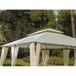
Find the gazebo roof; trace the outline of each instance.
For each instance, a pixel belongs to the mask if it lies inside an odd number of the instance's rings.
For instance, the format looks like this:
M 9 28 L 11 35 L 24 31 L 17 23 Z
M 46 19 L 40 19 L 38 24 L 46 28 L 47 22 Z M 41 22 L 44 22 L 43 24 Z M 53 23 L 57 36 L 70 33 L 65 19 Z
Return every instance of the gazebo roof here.
M 49 28 L 44 30 L 43 30 L 29 34 L 27 37 L 21 39 L 8 43 L 4 45 L 1 46 L 5 47 L 18 46 L 20 46 L 32 43 L 32 42 L 36 42 L 40 43 L 44 45 L 45 43 L 45 45 L 49 45 L 58 47 L 62 47 L 60 46 L 67 48 L 67 47 L 70 48 L 76 48 L 76 39 L 65 35 L 61 33 L 63 32 Z
M 28 36 L 39 34 L 44 32 L 48 32 L 59 33 L 63 33 L 63 32 L 56 30 L 49 28 L 47 29 L 42 30 L 29 34 Z

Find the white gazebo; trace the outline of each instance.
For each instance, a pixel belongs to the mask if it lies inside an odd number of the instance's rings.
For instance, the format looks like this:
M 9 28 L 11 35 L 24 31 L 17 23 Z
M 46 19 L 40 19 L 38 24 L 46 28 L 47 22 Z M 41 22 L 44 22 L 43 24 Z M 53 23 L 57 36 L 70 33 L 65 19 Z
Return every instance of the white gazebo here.
M 63 32 L 49 28 L 44 30 L 43 30 L 29 34 L 28 36 L 19 40 L 11 42 L 1 46 L 2 48 L 0 63 L 0 65 L 4 65 L 3 64 L 6 58 L 9 47 L 11 47 L 11 60 L 12 58 L 11 65 L 14 66 L 15 66 L 18 53 L 19 48 L 21 47 L 25 48 L 29 48 L 30 54 L 30 64 L 31 66 L 35 66 L 39 65 L 39 63 L 40 51 L 42 54 L 42 59 L 43 65 L 46 65 L 48 61 L 49 57 L 49 49 L 57 49 L 61 48 L 60 49 L 62 48 L 63 50 L 64 64 L 64 65 L 68 65 L 68 61 L 70 49 L 76 49 L 76 39 L 65 35 L 64 36 Z M 74 51 L 75 59 L 74 65 L 76 65 L 76 54 Z

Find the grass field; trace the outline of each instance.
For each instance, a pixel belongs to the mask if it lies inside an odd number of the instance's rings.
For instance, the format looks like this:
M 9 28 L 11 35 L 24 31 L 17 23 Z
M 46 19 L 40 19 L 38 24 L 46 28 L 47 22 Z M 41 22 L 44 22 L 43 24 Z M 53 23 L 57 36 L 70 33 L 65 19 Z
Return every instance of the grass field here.
M 57 57 L 50 57 L 48 63 L 47 67 L 48 66 L 63 66 L 63 58 Z M 18 58 L 16 62 L 16 66 L 30 66 L 30 62 L 29 57 L 24 57 L 26 58 Z M 11 59 L 6 59 L 5 64 L 4 62 L 4 66 L 11 66 Z M 71 58 L 69 60 L 69 65 L 72 66 L 74 62 L 74 60 L 75 59 Z M 40 65 L 41 67 L 41 64 Z

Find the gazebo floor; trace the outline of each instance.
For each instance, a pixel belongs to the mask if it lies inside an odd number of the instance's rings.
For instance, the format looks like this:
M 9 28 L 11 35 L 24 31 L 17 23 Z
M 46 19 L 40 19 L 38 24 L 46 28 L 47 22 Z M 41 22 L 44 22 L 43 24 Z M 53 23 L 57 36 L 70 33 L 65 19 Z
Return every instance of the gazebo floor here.
M 63 58 L 59 57 L 50 57 L 48 62 L 47 66 L 63 66 Z M 16 66 L 30 66 L 29 58 L 27 57 L 23 58 L 18 58 L 16 62 Z M 4 66 L 11 66 L 11 59 L 7 58 L 4 64 Z M 69 61 L 69 65 L 72 66 L 73 66 L 74 60 L 74 58 L 70 58 Z M 42 66 L 42 64 L 39 65 Z

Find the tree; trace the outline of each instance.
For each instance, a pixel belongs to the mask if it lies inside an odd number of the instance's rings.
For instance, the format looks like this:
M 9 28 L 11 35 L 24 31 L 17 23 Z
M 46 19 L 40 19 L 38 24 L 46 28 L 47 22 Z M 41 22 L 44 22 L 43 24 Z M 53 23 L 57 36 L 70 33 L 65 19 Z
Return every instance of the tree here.
M 49 27 L 54 28 L 56 27 L 55 22 L 56 24 L 54 14 L 52 10 L 32 10 L 31 13 L 32 26 L 36 28 L 37 30 L 45 28 L 49 28 L 47 27 L 51 28 Z
M 58 12 L 58 10 L 54 10 L 55 18 L 56 23 L 56 27 L 57 31 L 59 28 L 58 17 L 59 10 Z
M 0 24 L 3 24 L 5 28 L 6 29 L 10 31 L 5 32 L 7 39 L 9 42 L 14 40 L 19 39 L 26 36 L 28 32 L 29 33 L 34 31 L 34 27 L 32 27 L 30 16 L 29 12 L 31 11 L 23 10 L 10 10 L 12 11 L 7 10 L 0 13 Z M 27 30 L 27 28 L 28 28 L 28 29 Z
M 59 25 L 61 26 L 61 30 L 65 33 L 64 34 L 71 36 L 72 36 L 71 21 L 71 17 L 70 10 L 65 11 L 67 10 L 62 10 L 59 12 L 58 19 Z
M 71 15 L 71 23 L 72 31 L 72 35 L 75 39 L 76 35 L 75 33 L 76 29 L 75 31 L 75 26 L 74 19 L 75 21 L 74 16 L 74 11 L 72 10 L 70 11 Z M 75 60 L 74 61 L 74 65 L 76 65 L 76 49 L 74 49 L 74 56 Z
M 2 43 L 7 41 L 5 36 L 4 33 L 4 28 L 3 30 L 2 25 L 0 25 L 0 39 L 1 45 Z
M 71 15 L 71 22 L 72 32 L 72 36 L 75 37 L 76 37 L 75 30 L 75 26 L 74 19 L 73 15 L 74 17 L 74 11 L 72 10 L 70 11 Z

